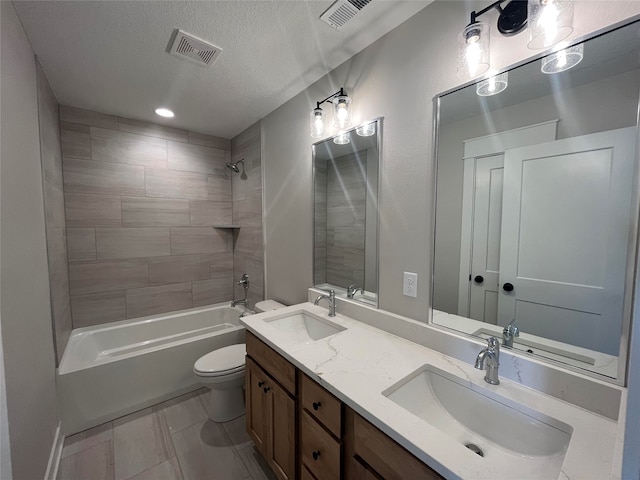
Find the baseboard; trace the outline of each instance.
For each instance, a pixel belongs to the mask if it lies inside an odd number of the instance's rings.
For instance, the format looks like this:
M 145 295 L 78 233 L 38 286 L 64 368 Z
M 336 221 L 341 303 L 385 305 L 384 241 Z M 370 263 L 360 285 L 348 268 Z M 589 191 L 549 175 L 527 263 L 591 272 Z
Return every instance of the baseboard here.
M 56 479 L 61 458 L 64 442 L 64 436 L 62 433 L 62 423 L 59 421 L 56 431 L 45 475 L 43 480 L 54 480 Z

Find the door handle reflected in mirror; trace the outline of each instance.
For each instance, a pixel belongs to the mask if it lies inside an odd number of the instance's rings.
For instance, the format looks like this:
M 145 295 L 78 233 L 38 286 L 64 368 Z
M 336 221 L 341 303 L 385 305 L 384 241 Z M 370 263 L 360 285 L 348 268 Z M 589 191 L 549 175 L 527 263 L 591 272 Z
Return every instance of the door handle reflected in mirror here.
M 480 284 L 484 282 L 484 280 L 483 276 L 479 275 L 478 275 L 474 277 L 474 282 Z
M 508 282 L 503 285 L 503 290 L 507 292 L 510 292 L 514 290 L 514 286 L 510 283 L 509 284 Z

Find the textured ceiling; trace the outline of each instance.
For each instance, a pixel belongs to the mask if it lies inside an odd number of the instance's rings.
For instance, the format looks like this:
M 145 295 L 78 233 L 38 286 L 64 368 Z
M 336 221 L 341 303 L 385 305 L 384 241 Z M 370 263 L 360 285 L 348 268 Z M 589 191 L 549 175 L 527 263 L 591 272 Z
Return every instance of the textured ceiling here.
M 332 1 L 237 1 L 18 1 L 14 2 L 27 34 L 60 103 L 117 115 L 161 123 L 227 138 L 231 138 L 303 90 L 318 79 L 429 4 L 433 0 L 403 1 L 374 0 L 338 32 L 319 20 L 319 16 L 331 5 Z M 205 68 L 186 62 L 168 54 L 166 49 L 176 27 L 223 48 L 221 56 L 211 67 Z M 152 112 L 160 105 L 172 108 L 177 116 L 171 121 L 162 120 Z

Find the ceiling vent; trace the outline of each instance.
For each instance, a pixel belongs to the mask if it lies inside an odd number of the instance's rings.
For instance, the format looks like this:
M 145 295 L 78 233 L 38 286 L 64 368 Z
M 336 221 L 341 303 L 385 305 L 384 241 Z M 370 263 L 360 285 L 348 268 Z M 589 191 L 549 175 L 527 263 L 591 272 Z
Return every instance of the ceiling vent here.
M 222 53 L 222 49 L 192 35 L 180 30 L 176 30 L 173 42 L 170 48 L 169 53 L 180 58 L 204 67 L 210 66 Z
M 363 8 L 371 2 L 371 0 L 338 0 L 328 8 L 320 17 L 321 20 L 337 30 L 339 30 L 359 12 Z

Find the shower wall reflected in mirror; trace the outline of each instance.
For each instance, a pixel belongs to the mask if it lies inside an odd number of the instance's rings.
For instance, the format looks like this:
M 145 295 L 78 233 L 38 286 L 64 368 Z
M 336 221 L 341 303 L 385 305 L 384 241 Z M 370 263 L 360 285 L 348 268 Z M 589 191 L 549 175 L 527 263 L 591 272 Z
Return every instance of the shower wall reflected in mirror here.
M 378 299 L 378 196 L 382 118 L 319 142 L 313 145 L 314 189 L 314 286 L 323 289 L 334 289 L 339 296 L 377 307 Z

